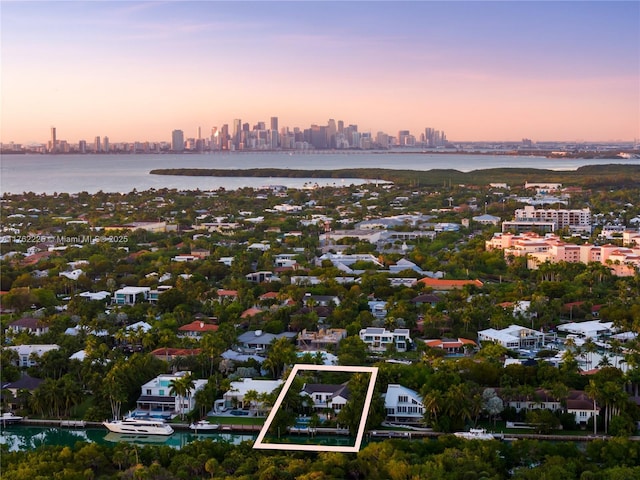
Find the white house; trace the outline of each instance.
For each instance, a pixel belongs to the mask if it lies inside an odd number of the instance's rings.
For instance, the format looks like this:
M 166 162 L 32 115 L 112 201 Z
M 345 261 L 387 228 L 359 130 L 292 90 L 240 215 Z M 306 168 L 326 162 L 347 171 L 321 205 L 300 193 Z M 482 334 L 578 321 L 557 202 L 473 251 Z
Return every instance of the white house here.
M 362 341 L 366 343 L 371 352 L 385 352 L 390 345 L 395 345 L 397 352 L 405 352 L 410 349 L 413 342 L 411 338 L 409 329 L 396 329 L 392 332 L 380 327 L 368 327 L 359 331 L 359 336 Z
M 492 328 L 484 330 L 478 332 L 478 340 L 480 343 L 484 341 L 494 342 L 503 346 L 508 349 L 515 350 L 525 348 L 541 348 L 545 343 L 554 339 L 556 334 L 547 334 L 525 327 L 517 325 L 511 325 L 501 330 L 497 330 Z
M 32 367 L 37 365 L 37 359 L 47 352 L 54 350 L 58 350 L 60 347 L 55 344 L 43 344 L 41 345 L 30 344 L 11 346 L 5 348 L 13 350 L 18 354 L 18 367 Z
M 23 317 L 9 324 L 7 331 L 7 336 L 11 337 L 15 333 L 25 332 L 37 336 L 47 333 L 49 329 L 48 325 L 42 321 L 42 320 L 30 317 Z
M 576 390 L 571 390 L 566 401 L 566 412 L 575 415 L 575 420 L 578 425 L 586 425 L 591 418 L 599 415 L 599 408 L 597 404 L 582 391 Z
M 312 399 L 313 403 L 313 409 L 321 411 L 331 409 L 334 413 L 338 413 L 342 409 L 349 399 L 349 392 L 346 384 L 305 384 L 300 395 L 305 395 Z
M 385 409 L 388 420 L 393 422 L 410 423 L 420 423 L 424 416 L 425 410 L 421 396 L 413 390 L 397 384 L 389 384 L 385 397 Z
M 139 287 L 127 286 L 115 291 L 114 293 L 113 302 L 118 305 L 133 305 L 140 302 L 144 301 L 148 301 L 150 293 L 150 287 Z
M 162 374 L 141 386 L 141 394 L 136 403 L 135 416 L 146 416 L 171 418 L 183 412 L 185 413 L 191 410 L 195 407 L 195 393 L 207 384 L 207 380 L 199 379 L 194 379 L 194 385 L 184 397 L 178 396 L 172 391 L 172 382 L 178 380 L 191 373 L 187 371 L 182 371 L 172 374 Z
M 249 391 L 254 391 L 259 395 L 266 394 L 270 394 L 282 385 L 283 380 L 256 380 L 249 378 L 243 378 L 238 381 L 231 382 L 229 390 L 223 394 L 223 398 L 215 401 L 215 411 L 219 413 L 234 408 L 249 408 L 251 405 L 245 405 L 244 397 Z
M 588 337 L 594 339 L 604 335 L 611 335 L 614 331 L 613 322 L 602 322 L 598 320 L 591 320 L 593 321 L 573 322 L 560 325 L 556 328 L 560 331 L 577 335 L 584 338 Z

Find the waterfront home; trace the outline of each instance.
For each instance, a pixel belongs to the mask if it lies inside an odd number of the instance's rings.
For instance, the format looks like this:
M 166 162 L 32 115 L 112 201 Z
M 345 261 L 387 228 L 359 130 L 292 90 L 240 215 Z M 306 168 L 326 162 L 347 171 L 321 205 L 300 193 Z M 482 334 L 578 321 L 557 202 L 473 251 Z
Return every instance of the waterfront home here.
M 309 397 L 312 401 L 312 408 L 316 411 L 323 411 L 330 410 L 337 414 L 342 409 L 349 399 L 350 396 L 347 384 L 305 384 L 300 394 Z
M 586 425 L 590 419 L 599 415 L 599 408 L 596 402 L 592 399 L 588 397 L 584 391 L 576 390 L 571 390 L 566 400 L 566 412 L 574 415 L 576 423 L 579 425 Z
M 422 398 L 417 392 L 413 390 L 398 384 L 389 384 L 384 398 L 387 421 L 408 424 L 422 423 L 425 413 L 425 409 Z
M 26 400 L 24 396 L 21 397 L 18 392 L 25 391 L 32 393 L 37 389 L 44 380 L 38 378 L 32 377 L 25 373 L 16 381 L 1 385 L 0 386 L 2 390 L 7 390 L 11 393 L 11 397 L 7 398 L 9 410 L 12 410 L 21 408 Z
M 136 403 L 135 416 L 154 416 L 166 418 L 171 418 L 181 413 L 191 411 L 195 406 L 195 393 L 206 385 L 207 380 L 198 379 L 194 379 L 193 388 L 189 389 L 185 396 L 176 395 L 172 388 L 173 382 L 179 381 L 191 372 L 185 371 L 182 371 L 170 374 L 162 374 L 141 386 L 141 394 Z
M 229 390 L 223 394 L 223 398 L 215 401 L 214 411 L 217 413 L 222 413 L 229 410 L 238 409 L 246 410 L 255 407 L 260 407 L 256 404 L 252 405 L 256 400 L 245 400 L 245 396 L 250 392 L 254 392 L 259 396 L 272 393 L 283 384 L 283 380 L 257 380 L 249 378 L 243 378 L 237 381 L 231 382 Z
M 505 404 L 510 407 L 514 408 L 516 412 L 546 409 L 550 411 L 563 411 L 573 415 L 577 425 L 586 425 L 591 418 L 599 415 L 599 405 L 583 391 L 579 390 L 569 390 L 567 397 L 563 399 L 559 399 L 552 396 L 547 390 L 539 388 L 531 395 L 516 395 L 506 401 Z M 502 396 L 503 392 L 498 390 L 498 395 Z

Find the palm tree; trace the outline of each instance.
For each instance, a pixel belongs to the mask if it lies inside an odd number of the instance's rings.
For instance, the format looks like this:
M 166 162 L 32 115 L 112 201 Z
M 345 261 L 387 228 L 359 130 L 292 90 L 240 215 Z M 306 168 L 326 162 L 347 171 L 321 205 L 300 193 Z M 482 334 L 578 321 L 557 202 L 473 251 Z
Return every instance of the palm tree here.
M 588 362 L 590 368 L 592 367 L 593 357 L 593 353 L 597 352 L 597 346 L 594 341 L 591 337 L 588 337 L 583 346 L 584 352 L 588 354 L 588 358 L 587 362 Z
M 169 394 L 177 397 L 179 402 L 181 419 L 184 419 L 185 414 L 184 407 L 184 399 L 186 398 L 189 405 L 191 404 L 190 399 L 195 386 L 195 381 L 191 373 L 188 373 L 181 377 L 171 380 L 169 384 Z
M 184 419 L 184 404 L 183 400 L 187 393 L 187 389 L 186 384 L 183 380 L 184 377 L 178 377 L 171 380 L 169 384 L 169 394 L 177 398 L 179 406 L 179 411 L 182 419 Z

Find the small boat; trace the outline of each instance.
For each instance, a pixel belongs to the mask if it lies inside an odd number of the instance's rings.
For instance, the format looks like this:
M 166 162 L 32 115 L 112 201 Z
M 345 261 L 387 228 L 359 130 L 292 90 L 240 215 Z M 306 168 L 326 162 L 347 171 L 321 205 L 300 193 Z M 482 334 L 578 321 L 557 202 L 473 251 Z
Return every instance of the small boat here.
M 142 434 L 151 435 L 170 435 L 174 433 L 173 427 L 159 420 L 146 420 L 130 418 L 125 418 L 121 420 L 106 421 L 102 423 L 109 431 L 122 434 L 134 434 L 138 435 Z
M 216 430 L 219 428 L 219 424 L 211 423 L 207 420 L 201 420 L 197 422 L 195 422 L 190 424 L 189 428 L 196 431 L 201 430 Z
M 469 440 L 492 440 L 495 438 L 493 434 L 486 431 L 486 429 L 478 428 L 472 428 L 467 432 L 455 432 L 454 435 L 460 438 L 463 438 Z
M 4 425 L 5 424 L 12 424 L 22 422 L 23 418 L 24 417 L 15 415 L 13 412 L 5 412 L 0 415 L 0 423 Z

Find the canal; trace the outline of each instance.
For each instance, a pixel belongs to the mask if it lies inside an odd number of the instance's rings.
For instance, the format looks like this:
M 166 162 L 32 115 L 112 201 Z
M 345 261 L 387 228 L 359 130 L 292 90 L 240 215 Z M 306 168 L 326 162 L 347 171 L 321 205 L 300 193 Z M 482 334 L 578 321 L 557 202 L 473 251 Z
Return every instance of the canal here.
M 64 428 L 48 426 L 37 426 L 11 425 L 1 428 L 0 433 L 0 445 L 5 445 L 9 451 L 25 451 L 32 450 L 45 445 L 54 445 L 73 446 L 78 442 L 87 442 L 111 445 L 121 442 L 140 445 L 163 445 L 179 449 L 190 442 L 207 439 L 238 444 L 244 441 L 255 441 L 256 434 L 218 432 L 208 433 L 185 431 L 177 431 L 169 436 L 141 435 L 124 435 L 110 432 L 103 428 Z

